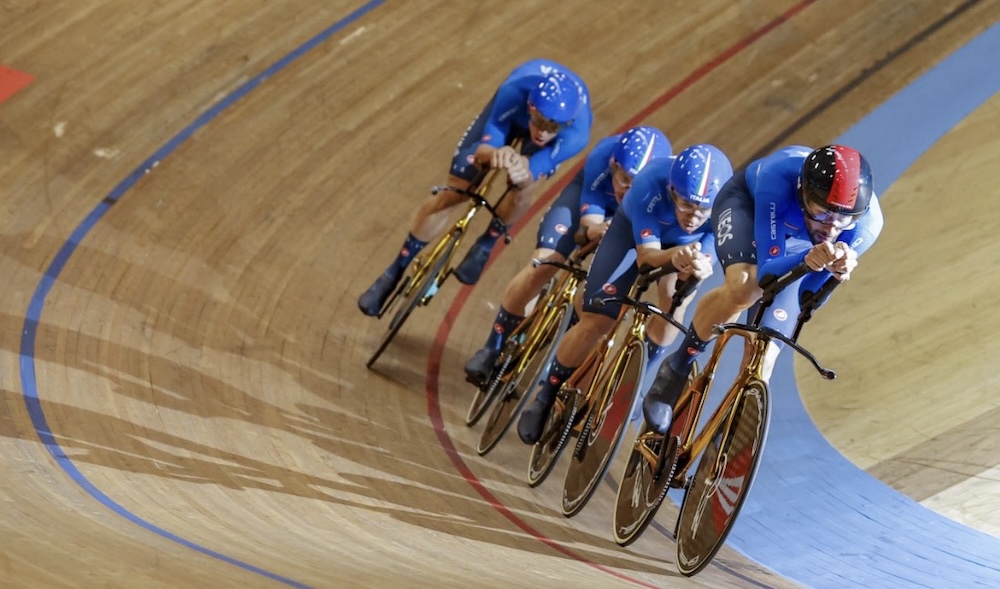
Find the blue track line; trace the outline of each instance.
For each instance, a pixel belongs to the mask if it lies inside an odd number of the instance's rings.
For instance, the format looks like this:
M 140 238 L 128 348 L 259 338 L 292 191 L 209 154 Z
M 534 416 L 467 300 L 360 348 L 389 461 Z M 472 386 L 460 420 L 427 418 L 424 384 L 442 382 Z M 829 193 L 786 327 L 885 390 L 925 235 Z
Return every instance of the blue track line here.
M 86 478 L 66 454 L 48 425 L 37 386 L 35 361 L 36 337 L 46 299 L 53 285 L 77 247 L 96 224 L 117 201 L 137 182 L 197 131 L 262 83 L 300 57 L 382 4 L 385 0 L 371 0 L 352 13 L 327 28 L 235 90 L 213 106 L 161 147 L 123 180 L 99 203 L 75 229 L 47 268 L 30 301 L 23 328 L 20 349 L 20 370 L 24 400 L 36 434 L 60 467 L 75 483 L 96 500 L 120 516 L 160 536 L 203 554 L 264 577 L 292 587 L 308 589 L 307 585 L 238 560 L 194 543 L 161 528 L 132 513 L 109 497 Z

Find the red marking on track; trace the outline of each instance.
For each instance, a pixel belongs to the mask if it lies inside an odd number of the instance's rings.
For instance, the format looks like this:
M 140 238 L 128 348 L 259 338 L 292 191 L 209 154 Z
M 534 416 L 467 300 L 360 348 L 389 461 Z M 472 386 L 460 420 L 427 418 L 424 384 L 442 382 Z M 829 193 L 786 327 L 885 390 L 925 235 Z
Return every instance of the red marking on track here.
M 429 418 L 442 447 L 461 476 L 495 509 L 521 530 L 560 553 L 575 560 L 620 579 L 645 587 L 653 588 L 657 586 L 598 564 L 547 537 L 532 527 L 497 499 L 472 471 L 456 448 L 448 432 L 442 415 L 438 388 L 440 364 L 444 348 L 453 325 L 474 288 L 466 286 L 459 290 L 439 328 L 429 354 L 426 383 L 426 395 Z M 803 0 L 781 15 L 727 49 L 667 91 L 622 125 L 615 133 L 620 133 L 636 125 L 696 82 L 768 33 L 812 4 L 816 0 Z M 583 164 L 582 158 L 577 164 L 535 202 L 527 214 L 510 232 L 513 237 L 571 181 Z M 487 264 L 487 269 L 498 256 L 494 255 Z
M 16 70 L 4 65 L 0 65 L 0 105 L 34 80 L 34 76 L 30 74 Z

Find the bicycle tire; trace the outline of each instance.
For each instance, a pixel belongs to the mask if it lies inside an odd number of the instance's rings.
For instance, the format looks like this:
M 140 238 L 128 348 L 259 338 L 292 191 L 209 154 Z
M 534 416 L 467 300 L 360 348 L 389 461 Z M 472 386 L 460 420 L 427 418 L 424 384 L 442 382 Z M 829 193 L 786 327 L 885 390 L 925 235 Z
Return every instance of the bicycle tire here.
M 556 403 L 550 413 L 545 430 L 548 435 L 544 434 L 541 440 L 532 446 L 528 471 L 528 484 L 532 487 L 537 487 L 547 478 L 565 446 L 573 426 L 575 415 L 577 410 L 576 401 L 577 393 L 575 389 L 569 390 L 562 388 L 557 393 Z
M 685 576 L 693 576 L 705 568 L 721 548 L 749 493 L 763 453 L 769 424 L 770 407 L 768 389 L 765 383 L 755 380 L 747 384 L 730 409 L 732 419 L 724 419 L 713 433 L 686 491 L 681 505 L 676 536 L 677 569 Z M 718 492 L 721 486 L 725 492 Z
M 655 516 L 670 488 L 675 488 L 682 447 L 682 442 L 696 425 L 691 418 L 694 403 L 689 400 L 676 412 L 666 436 L 652 435 L 653 444 L 650 448 L 658 458 L 657 463 L 650 463 L 637 448 L 648 429 L 644 420 L 637 436 L 619 482 L 613 519 L 613 530 L 616 543 L 624 547 L 631 544 L 640 537 Z M 686 386 L 690 387 L 698 372 L 698 367 L 696 362 L 688 377 Z M 663 445 L 666 439 L 668 446 Z
M 479 455 L 483 456 L 493 449 L 502 438 L 527 398 L 527 392 L 537 385 L 539 377 L 545 374 L 554 356 L 559 338 L 567 329 L 570 315 L 566 306 L 560 306 L 553 318 L 549 320 L 549 325 L 545 326 L 548 333 L 530 334 L 528 340 L 537 338 L 538 344 L 532 349 L 524 350 L 524 355 L 519 358 L 518 364 L 509 376 L 498 396 L 498 401 L 494 406 L 486 425 L 481 435 L 477 451 Z M 520 387 L 523 382 L 526 386 Z
M 592 407 L 577 442 L 566 475 L 563 488 L 562 509 L 564 517 L 573 517 L 584 508 L 607 471 L 628 425 L 646 363 L 645 344 L 641 341 L 632 341 L 620 352 L 625 358 L 620 362 L 615 362 L 599 384 L 601 395 L 601 403 Z M 614 407 L 623 407 L 626 411 L 612 413 Z
M 504 373 L 515 355 L 516 351 L 504 352 L 500 359 L 501 360 L 499 368 L 494 368 L 493 372 L 496 376 L 491 375 L 486 387 L 477 387 L 467 412 L 465 422 L 467 426 L 471 427 L 477 424 L 482 417 L 493 403 L 495 399 L 499 397 L 498 388 L 502 380 Z
M 412 312 L 417 307 L 428 303 L 430 299 L 425 300 L 435 283 L 439 289 L 438 277 L 442 274 L 451 254 L 457 243 L 459 237 L 452 233 L 443 238 L 449 241 L 438 252 L 435 259 L 428 260 L 427 266 L 429 270 L 420 277 L 418 283 L 413 285 L 406 293 L 401 293 L 392 304 L 399 305 L 396 311 L 391 318 L 376 349 L 366 362 L 366 367 L 371 368 L 397 334 Z
M 622 473 L 616 496 L 613 520 L 613 531 L 615 542 L 622 547 L 629 546 L 642 535 L 654 518 L 668 491 L 676 470 L 680 441 L 677 436 L 655 437 L 657 454 L 662 454 L 666 463 L 659 477 L 654 471 L 655 465 L 646 460 L 634 445 Z M 640 437 L 648 431 L 643 423 L 638 435 Z M 667 444 L 665 448 L 658 445 Z

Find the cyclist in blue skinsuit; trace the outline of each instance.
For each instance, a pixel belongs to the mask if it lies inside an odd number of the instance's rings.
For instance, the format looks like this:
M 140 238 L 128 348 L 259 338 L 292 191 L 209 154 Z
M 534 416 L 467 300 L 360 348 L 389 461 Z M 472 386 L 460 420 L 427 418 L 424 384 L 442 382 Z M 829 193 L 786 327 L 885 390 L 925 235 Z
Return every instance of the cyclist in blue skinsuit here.
M 858 257 L 870 248 L 882 230 L 883 218 L 878 199 L 873 190 L 870 166 L 857 150 L 841 145 L 830 145 L 815 149 L 792 145 L 753 162 L 730 179 L 715 202 L 713 214 L 717 251 L 725 272 L 725 283 L 707 293 L 698 304 L 689 334 L 676 351 L 663 362 L 642 407 L 649 429 L 664 432 L 669 428 L 675 403 L 697 355 L 707 347 L 713 324 L 733 322 L 761 296 L 758 278 L 768 275 L 780 276 L 803 261 L 815 271 L 782 291 L 776 298 L 762 323 L 789 336 L 799 314 L 800 294 L 807 291 L 816 292 L 831 273 L 846 282 L 858 263 Z M 781 347 L 773 341 L 765 359 L 764 376 L 768 379 Z
M 584 166 L 548 209 L 539 224 L 534 259 L 550 259 L 564 262 L 576 246 L 575 235 L 581 227 L 585 228 L 588 241 L 600 240 L 636 174 L 652 159 L 672 156 L 671 143 L 660 130 L 645 125 L 602 139 L 588 155 Z M 500 307 L 485 344 L 467 363 L 465 371 L 469 381 L 482 386 L 489 377 L 507 336 L 524 318 L 526 307 L 558 269 L 549 265 L 528 265 L 519 272 L 508 285 L 503 295 Z
M 504 169 L 516 189 L 501 204 L 499 211 L 502 221 L 494 219 L 487 230 L 476 241 L 454 273 L 461 282 L 474 285 L 500 234 L 527 210 L 539 181 L 554 174 L 561 163 L 581 152 L 588 145 L 592 118 L 589 91 L 578 75 L 556 62 L 545 60 L 532 60 L 516 68 L 504 81 L 481 113 L 472 123 L 460 141 L 453 157 L 447 184 L 458 189 L 467 189 L 486 165 Z M 395 260 L 358 299 L 359 308 L 367 315 L 376 316 L 398 282 L 408 264 L 426 244 L 444 231 L 454 210 L 467 201 L 467 197 L 454 191 L 442 191 L 426 199 L 415 213 L 406 238 Z M 520 154 L 509 145 L 517 138 L 523 139 Z
M 523 411 L 518 424 L 519 437 L 525 444 L 535 444 L 540 437 L 559 388 L 612 327 L 620 309 L 620 304 L 596 305 L 595 299 L 617 294 L 626 294 L 635 280 L 641 265 L 657 267 L 672 264 L 678 271 L 662 278 L 657 286 L 661 304 L 672 299 L 678 280 L 691 276 L 702 280 L 711 274 L 714 254 L 714 237 L 708 222 L 714 197 L 732 174 L 731 164 L 723 152 L 713 145 L 697 144 L 686 149 L 676 156 L 652 161 L 638 174 L 615 215 L 596 253 L 589 272 L 585 289 L 583 313 L 579 323 L 567 332 L 560 343 L 554 360 L 532 403 Z M 661 319 L 654 317 L 646 331 L 650 366 L 655 368 L 663 354 L 663 348 L 677 335 L 677 330 Z M 692 293 L 676 312 L 681 318 Z

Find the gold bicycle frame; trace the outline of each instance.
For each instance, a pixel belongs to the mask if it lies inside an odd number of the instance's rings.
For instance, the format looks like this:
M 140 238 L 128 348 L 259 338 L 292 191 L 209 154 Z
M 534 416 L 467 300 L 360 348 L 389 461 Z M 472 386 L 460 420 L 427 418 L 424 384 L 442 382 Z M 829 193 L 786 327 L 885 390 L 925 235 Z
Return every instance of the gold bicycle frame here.
M 401 297 L 408 297 L 416 286 L 424 283 L 425 273 L 429 268 L 433 268 L 441 256 L 443 251 L 448 247 L 453 235 L 457 233 L 457 237 L 448 254 L 447 260 L 441 269 L 441 275 L 434 277 L 438 282 L 442 281 L 449 268 L 450 262 L 462 240 L 470 223 L 483 205 L 478 201 L 470 200 L 467 210 L 436 242 L 429 252 L 425 256 L 418 255 L 413 262 L 414 269 L 411 278 L 400 294 Z M 489 191 L 498 173 L 498 169 L 490 169 L 480 184 L 473 192 L 484 198 Z M 425 304 L 426 300 L 420 303 Z
M 596 363 L 596 370 L 579 407 L 588 412 L 593 408 L 604 404 L 610 387 L 606 387 L 600 392 L 601 398 L 595 399 L 598 393 L 595 389 L 603 379 L 599 378 L 605 373 L 603 369 L 609 352 L 615 345 L 614 337 L 629 311 L 634 311 L 632 321 L 626 334 L 622 345 L 614 358 L 614 363 L 609 367 L 609 371 L 617 371 L 626 357 L 625 353 L 633 341 L 644 341 L 646 324 L 650 315 L 647 311 L 622 304 L 620 312 L 608 334 L 603 336 L 599 344 L 587 357 L 574 374 L 571 380 L 575 388 L 577 374 L 586 375 Z M 574 432 L 581 433 L 587 420 L 582 418 L 573 428 Z M 634 299 L 637 295 L 635 284 L 629 290 L 628 297 Z M 593 425 L 594 431 L 598 429 L 601 422 L 597 421 Z M 602 421 L 604 416 L 599 416 Z
M 521 354 L 517 366 L 510 374 L 522 371 L 542 343 L 541 339 L 550 329 L 555 318 L 557 310 L 566 302 L 570 302 L 569 312 L 572 313 L 572 302 L 575 296 L 581 280 L 574 272 L 563 271 L 563 275 L 546 295 L 544 299 L 537 302 L 532 313 L 541 313 L 542 317 L 529 323 L 527 340 L 522 345 L 522 350 L 531 350 L 531 354 Z M 512 338 L 521 334 L 520 327 L 509 336 Z M 523 326 L 528 322 L 522 322 Z
M 737 404 L 748 383 L 754 380 L 763 380 L 763 364 L 770 339 L 760 337 L 759 333 L 733 327 L 719 335 L 703 371 L 695 377 L 690 385 L 684 389 L 677 402 L 675 415 L 679 415 L 691 402 L 693 413 L 686 417 L 688 424 L 678 452 L 677 465 L 675 469 L 675 481 L 681 481 L 694 459 L 702 454 L 710 442 L 710 438 L 723 420 L 731 420 L 733 416 L 732 408 Z M 706 424 L 701 429 L 697 426 L 719 362 L 730 340 L 734 335 L 745 339 L 745 352 L 743 366 L 724 397 Z M 658 434 L 647 432 L 638 447 L 644 458 L 654 464 L 658 461 L 658 456 L 645 441 Z

